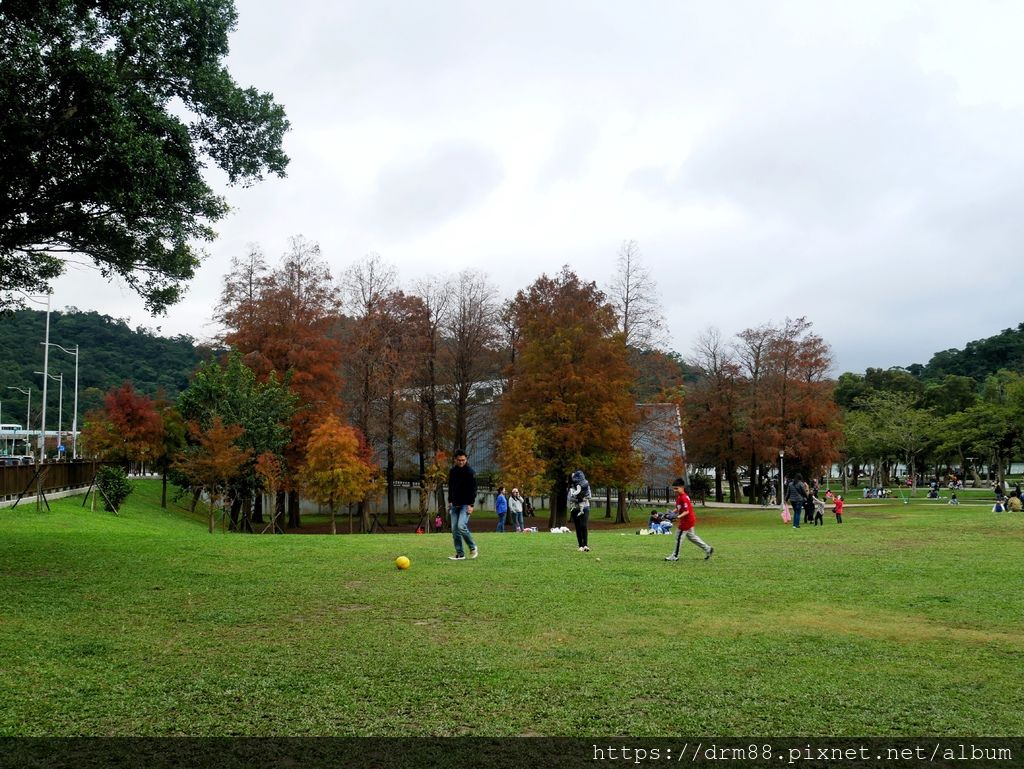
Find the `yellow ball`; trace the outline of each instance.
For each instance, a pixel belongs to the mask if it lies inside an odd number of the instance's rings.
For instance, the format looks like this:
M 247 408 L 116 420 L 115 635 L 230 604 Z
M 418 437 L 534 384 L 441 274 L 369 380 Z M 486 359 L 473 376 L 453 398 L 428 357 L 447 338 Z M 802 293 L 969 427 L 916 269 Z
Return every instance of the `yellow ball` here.
M 405 570 L 409 568 L 411 564 L 411 562 L 409 558 L 403 555 L 398 557 L 395 561 L 396 567 L 401 570 Z

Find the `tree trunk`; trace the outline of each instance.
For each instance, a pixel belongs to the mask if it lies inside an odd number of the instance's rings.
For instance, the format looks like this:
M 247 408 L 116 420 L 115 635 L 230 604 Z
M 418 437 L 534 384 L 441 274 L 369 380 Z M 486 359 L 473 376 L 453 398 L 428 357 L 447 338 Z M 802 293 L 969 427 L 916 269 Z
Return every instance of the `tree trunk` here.
M 455 441 L 455 450 L 461 449 L 467 450 L 466 445 L 468 441 L 468 413 L 469 385 L 460 385 L 457 391 L 456 404 L 456 410 L 454 422 L 455 433 L 454 437 Z
M 553 495 L 551 501 L 549 520 L 549 528 L 565 526 L 567 507 L 567 494 L 568 490 L 565 472 L 558 470 L 553 486 Z
M 287 500 L 286 492 L 282 491 L 277 491 L 275 495 L 275 499 L 274 503 L 275 507 L 275 515 L 278 522 L 285 519 Z M 284 533 L 284 529 L 279 526 L 275 526 L 275 532 L 280 528 L 280 533 Z
M 726 463 L 726 476 L 729 487 L 730 503 L 737 503 L 740 499 L 738 478 L 736 465 L 730 458 Z
M 242 503 L 242 514 L 241 527 L 243 532 L 248 533 L 253 533 L 252 517 L 253 499 L 251 494 L 246 494 Z
M 752 450 L 750 461 L 750 483 L 748 499 L 748 504 L 753 505 L 757 502 L 758 491 L 760 487 L 759 478 L 759 467 L 756 462 L 756 455 Z
M 722 480 L 722 470 L 720 466 L 716 464 L 715 469 L 715 501 L 719 503 L 724 502 L 723 485 Z
M 617 506 L 616 523 L 630 523 L 630 519 L 628 514 L 627 493 L 625 489 L 620 488 L 617 492 Z
M 263 501 L 264 495 L 260 493 L 256 495 L 253 507 L 252 521 L 256 524 L 265 524 L 265 521 L 263 517 Z
M 978 472 L 976 462 L 970 462 L 969 465 L 969 471 L 971 475 L 975 488 L 982 488 L 982 481 Z
M 231 500 L 230 513 L 230 521 L 228 527 L 230 531 L 240 531 L 240 515 L 243 503 L 241 498 L 237 496 Z
M 300 501 L 300 497 L 297 491 L 291 491 L 287 493 L 288 511 L 288 526 L 291 528 L 301 528 Z
M 396 525 L 395 514 L 394 485 L 395 479 L 395 457 L 394 442 L 395 434 L 393 397 L 388 400 L 388 430 L 386 444 L 386 472 L 387 494 L 387 521 L 389 526 Z
M 336 520 L 336 507 L 332 500 L 330 504 L 330 526 L 332 535 L 337 535 Z
M 611 502 L 612 494 L 610 484 L 606 488 L 606 511 L 605 518 L 610 518 L 612 514 L 611 511 Z
M 166 509 L 167 507 L 167 495 L 168 473 L 167 469 L 165 468 L 162 473 L 161 503 L 161 508 Z

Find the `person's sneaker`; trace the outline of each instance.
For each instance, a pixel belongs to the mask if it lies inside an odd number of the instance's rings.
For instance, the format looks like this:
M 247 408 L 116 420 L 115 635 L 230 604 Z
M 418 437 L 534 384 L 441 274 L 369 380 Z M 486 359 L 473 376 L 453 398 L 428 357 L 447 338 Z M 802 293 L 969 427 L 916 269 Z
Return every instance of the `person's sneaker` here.
M 455 554 L 457 555 L 449 556 L 448 559 L 451 560 L 456 561 L 465 560 L 466 556 L 462 554 Z
M 470 558 L 475 560 L 478 556 L 479 552 L 478 548 L 475 548 L 470 551 Z
M 673 554 L 673 555 L 666 556 L 664 560 L 669 561 L 678 561 L 678 556 L 677 556 Z
M 710 547 L 705 556 L 704 560 L 709 560 L 714 552 L 714 548 Z
M 580 549 L 584 552 L 590 552 L 590 550 L 589 546 L 584 546 Z

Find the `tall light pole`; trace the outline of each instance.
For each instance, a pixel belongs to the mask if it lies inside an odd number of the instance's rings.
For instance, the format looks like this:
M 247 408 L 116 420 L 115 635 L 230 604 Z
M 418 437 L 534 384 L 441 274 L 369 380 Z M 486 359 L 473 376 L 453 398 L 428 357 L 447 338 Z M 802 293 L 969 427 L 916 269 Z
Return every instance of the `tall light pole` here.
M 44 352 L 44 370 L 41 417 L 41 425 L 39 439 L 40 464 L 45 460 L 45 440 L 46 418 L 48 371 L 48 354 L 50 345 L 49 340 L 51 297 L 48 292 L 46 295 L 46 314 L 45 329 Z M 38 304 L 42 304 L 41 300 L 36 299 L 26 294 L 24 296 L 30 301 Z
M 62 443 L 62 409 L 63 387 L 63 375 L 62 371 L 59 375 L 53 375 L 43 372 L 35 371 L 36 374 L 44 375 L 44 382 L 46 377 L 59 382 L 59 402 L 57 439 L 58 449 L 59 456 L 59 448 Z M 45 442 L 45 433 L 44 440 Z
M 26 390 L 15 386 L 7 386 L 7 389 L 17 390 L 28 396 L 28 401 L 26 411 L 26 417 L 24 429 L 26 433 L 30 430 L 29 424 L 31 400 L 31 388 Z M 25 442 L 27 448 L 29 444 L 27 436 Z
M 72 458 L 77 460 L 77 439 L 78 393 L 78 384 L 79 346 L 76 344 L 73 352 L 55 343 L 50 343 L 50 346 L 56 347 L 64 352 L 68 354 L 73 354 L 75 358 L 75 387 L 74 406 L 72 430 Z
M 785 502 L 784 479 L 784 449 L 779 449 L 779 456 L 780 469 L 779 478 L 779 494 L 780 510 L 784 515 L 785 511 Z

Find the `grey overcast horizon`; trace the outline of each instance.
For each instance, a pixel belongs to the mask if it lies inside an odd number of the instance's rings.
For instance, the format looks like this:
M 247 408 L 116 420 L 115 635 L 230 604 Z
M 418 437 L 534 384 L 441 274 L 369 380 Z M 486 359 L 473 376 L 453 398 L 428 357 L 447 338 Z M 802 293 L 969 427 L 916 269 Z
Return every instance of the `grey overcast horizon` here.
M 169 335 L 214 336 L 211 318 L 231 258 L 258 243 L 273 264 L 295 234 L 319 243 L 335 277 L 370 251 L 396 266 L 403 288 L 422 277 L 478 268 L 507 296 L 567 264 L 585 279 L 607 284 L 623 241 L 635 240 L 656 282 L 673 349 L 688 357 L 699 333 L 714 326 L 727 338 L 748 327 L 805 315 L 834 351 L 833 373 L 926 362 L 932 354 L 1021 323 L 1024 175 L 1023 4 L 1012 2 L 726 2 L 559 0 L 295 1 L 237 0 L 239 19 L 227 65 L 239 84 L 273 92 L 293 124 L 284 144 L 291 160 L 287 179 L 271 178 L 249 189 L 229 188 L 216 172 L 209 177 L 233 207 L 184 301 L 154 319 L 129 290 L 75 264 L 54 285 L 53 306 L 96 310 Z

